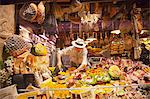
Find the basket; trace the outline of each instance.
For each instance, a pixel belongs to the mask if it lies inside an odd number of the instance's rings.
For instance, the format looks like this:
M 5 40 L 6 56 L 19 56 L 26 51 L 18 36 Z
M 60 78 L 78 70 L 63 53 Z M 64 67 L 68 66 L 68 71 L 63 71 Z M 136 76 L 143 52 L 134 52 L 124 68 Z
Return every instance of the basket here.
M 29 3 L 25 4 L 24 4 L 21 9 L 20 8 L 19 14 L 21 18 L 30 22 L 33 22 L 34 21 L 36 17 L 38 12 L 38 8 L 37 8 L 36 4 L 32 3 L 28 4 Z
M 17 57 L 19 55 L 20 55 L 25 52 L 29 50 L 30 50 L 31 46 L 28 42 L 24 41 L 23 38 L 17 35 L 13 35 L 13 36 L 7 38 L 5 42 L 5 45 L 8 50 L 9 50 L 9 54 L 12 56 Z

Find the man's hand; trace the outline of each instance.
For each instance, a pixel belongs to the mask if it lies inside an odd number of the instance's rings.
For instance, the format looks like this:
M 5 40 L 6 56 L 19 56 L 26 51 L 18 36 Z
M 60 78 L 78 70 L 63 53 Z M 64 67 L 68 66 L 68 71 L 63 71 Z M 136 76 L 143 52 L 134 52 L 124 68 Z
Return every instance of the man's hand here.
M 71 72 L 71 73 L 75 73 L 80 71 L 86 68 L 86 67 L 85 63 L 84 65 L 80 65 L 78 68 Z
M 80 71 L 81 70 L 76 69 L 70 72 L 71 73 L 76 73 Z

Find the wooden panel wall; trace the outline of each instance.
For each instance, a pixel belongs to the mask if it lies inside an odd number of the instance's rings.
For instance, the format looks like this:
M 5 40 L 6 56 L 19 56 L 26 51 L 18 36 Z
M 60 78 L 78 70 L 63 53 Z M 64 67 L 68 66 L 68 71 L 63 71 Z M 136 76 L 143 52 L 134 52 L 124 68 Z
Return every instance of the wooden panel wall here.
M 2 53 L 5 39 L 9 36 L 13 34 L 14 34 L 15 30 L 15 16 L 14 18 L 15 14 L 15 5 L 0 5 L 0 62 L 2 59 Z

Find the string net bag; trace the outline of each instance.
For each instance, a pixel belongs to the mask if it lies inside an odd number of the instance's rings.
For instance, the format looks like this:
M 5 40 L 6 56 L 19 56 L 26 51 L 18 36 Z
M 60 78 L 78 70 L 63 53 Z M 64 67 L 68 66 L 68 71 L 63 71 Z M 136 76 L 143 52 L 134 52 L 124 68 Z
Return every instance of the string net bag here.
M 25 52 L 31 49 L 31 44 L 27 42 L 21 37 L 17 35 L 13 35 L 13 36 L 8 37 L 5 42 L 5 44 L 4 42 L 5 46 L 8 50 L 10 55 L 16 57 L 19 55 L 20 55 Z

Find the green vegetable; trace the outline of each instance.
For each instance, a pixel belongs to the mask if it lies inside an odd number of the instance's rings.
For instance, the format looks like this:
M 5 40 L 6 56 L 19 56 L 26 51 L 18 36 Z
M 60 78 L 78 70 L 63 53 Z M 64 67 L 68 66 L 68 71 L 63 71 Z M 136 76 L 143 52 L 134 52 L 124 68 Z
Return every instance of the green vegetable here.
M 98 76 L 97 79 L 97 81 L 102 81 L 103 77 L 102 76 Z
M 5 48 L 5 52 L 8 53 L 9 53 L 9 49 L 7 48 Z
M 106 72 L 101 72 L 103 73 L 99 73 L 101 74 L 97 76 L 97 81 L 109 82 L 111 79 L 108 73 Z
M 119 79 L 121 72 L 121 71 L 118 66 L 114 65 L 110 67 L 108 72 L 112 79 Z
M 107 74 L 103 76 L 102 81 L 105 82 L 109 82 L 111 79 L 109 75 L 110 74 Z
M 2 70 L 4 66 L 4 65 L 3 61 L 0 61 L 0 70 Z
M 33 47 L 31 49 L 31 53 L 35 55 L 46 55 L 47 53 L 47 51 L 46 46 L 45 46 L 40 43 L 37 44 Z
M 122 89 L 123 90 L 120 90 L 117 92 L 117 96 L 120 96 L 125 95 L 125 91 Z
M 93 81 L 89 83 L 93 85 L 97 83 L 97 79 L 95 78 L 92 79 Z

